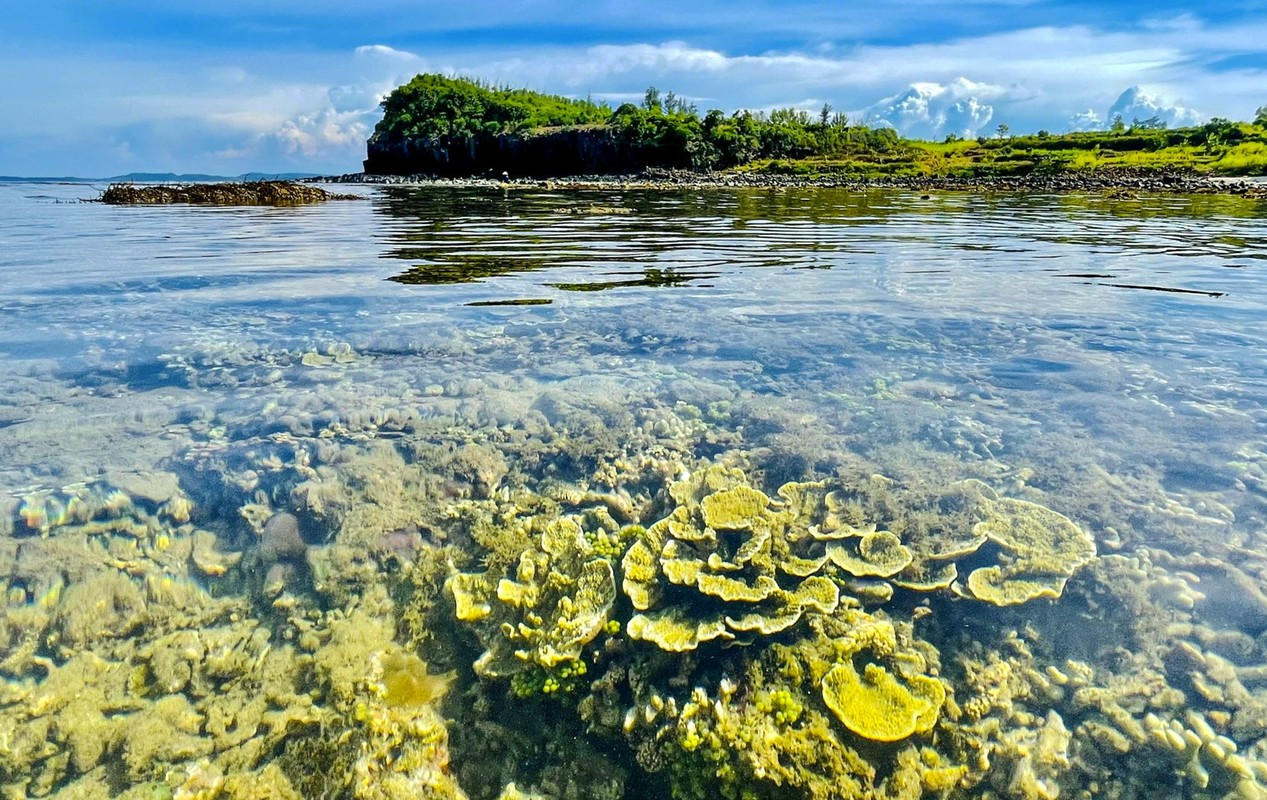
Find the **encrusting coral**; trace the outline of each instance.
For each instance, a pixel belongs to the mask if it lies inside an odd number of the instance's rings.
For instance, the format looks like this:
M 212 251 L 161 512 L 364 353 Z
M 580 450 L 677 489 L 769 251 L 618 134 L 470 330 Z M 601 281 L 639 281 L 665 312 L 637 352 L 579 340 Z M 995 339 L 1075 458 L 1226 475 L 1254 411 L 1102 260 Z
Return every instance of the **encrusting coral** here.
M 708 640 L 748 641 L 752 632 L 768 635 L 793 627 L 807 609 L 832 614 L 840 601 L 838 586 L 857 592 L 867 601 L 888 601 L 894 587 L 926 592 L 951 586 L 958 572 L 953 559 L 970 558 L 988 540 L 999 549 L 999 564 L 974 568 L 963 594 L 1003 606 L 1058 595 L 1068 577 L 1095 555 L 1090 537 L 1062 515 L 1034 503 L 1000 498 L 981 483 L 967 482 L 949 494 L 972 528 L 955 546 L 926 535 L 909 548 L 895 532 L 875 529 L 862 505 L 826 482 L 784 484 L 775 501 L 750 485 L 741 471 L 714 464 L 671 486 L 668 493 L 677 504 L 668 515 L 645 529 L 624 555 L 622 587 L 637 613 L 629 622 L 629 635 L 677 652 L 692 650 Z M 864 584 L 850 579 L 892 579 L 892 583 Z M 829 581 L 829 564 L 844 573 Z
M 671 513 L 645 530 L 624 555 L 622 589 L 638 613 L 628 623 L 629 636 L 675 651 L 691 650 L 703 642 L 718 639 L 747 641 L 751 634 L 771 635 L 795 625 L 807 609 L 831 614 L 840 602 L 838 587 L 825 577 L 813 575 L 827 563 L 825 546 L 811 534 L 796 536 L 787 530 L 797 521 L 796 514 L 784 512 L 765 494 L 747 484 L 744 474 L 737 470 L 713 465 L 670 487 L 670 495 L 679 503 Z
M 891 605 L 896 591 L 929 592 L 950 587 L 962 562 L 977 577 L 957 594 L 1001 605 L 1055 595 L 1050 591 L 1024 595 L 1023 581 L 1036 574 L 1063 583 L 1095 555 L 1089 538 L 1066 518 L 1037 504 L 1000 498 L 983 484 L 967 480 L 944 491 L 938 502 L 967 533 L 939 537 L 935 520 L 913 523 L 876 498 L 892 497 L 893 483 L 877 476 L 851 488 L 834 481 L 788 482 L 771 498 L 734 467 L 706 465 L 667 486 L 666 509 L 652 525 L 618 528 L 604 507 L 563 517 L 560 508 L 519 496 L 476 541 L 489 547 L 485 572 L 456 572 L 447 580 L 457 619 L 472 626 L 485 649 L 474 668 L 484 678 L 512 677 L 517 698 L 562 693 L 579 697 L 583 716 L 593 724 L 621 729 L 648 764 L 669 769 L 675 792 L 687 797 L 708 792 L 692 770 L 703 769 L 737 796 L 758 786 L 796 786 L 804 797 L 918 796 L 949 791 L 969 778 L 968 749 L 938 750 L 928 737 L 957 731 L 963 714 L 939 672 L 937 652 L 902 623 L 862 608 Z M 981 588 L 983 579 L 998 572 L 1010 594 L 1001 598 Z M 879 762 L 861 753 L 878 747 L 890 749 Z M 621 654 L 640 653 L 636 669 Z M 690 693 L 673 688 L 698 682 Z M 717 675 L 719 667 L 742 680 Z
M 627 720 L 626 728 L 633 740 L 659 747 L 667 764 L 676 797 L 806 797 L 813 798 L 918 797 L 943 794 L 956 787 L 967 770 L 919 739 L 938 723 L 945 689 L 933 674 L 936 654 L 930 646 L 912 638 L 909 626 L 899 626 L 855 608 L 844 608 L 832 618 L 814 613 L 803 633 L 792 643 L 769 642 L 735 651 L 743 656 L 722 660 L 739 670 L 708 685 L 696 685 L 688 694 L 654 695 Z M 838 691 L 840 673 L 853 670 L 861 663 L 870 675 L 882 670 L 895 687 L 892 693 Z M 906 729 L 897 731 L 889 714 L 897 709 L 899 694 L 912 706 Z

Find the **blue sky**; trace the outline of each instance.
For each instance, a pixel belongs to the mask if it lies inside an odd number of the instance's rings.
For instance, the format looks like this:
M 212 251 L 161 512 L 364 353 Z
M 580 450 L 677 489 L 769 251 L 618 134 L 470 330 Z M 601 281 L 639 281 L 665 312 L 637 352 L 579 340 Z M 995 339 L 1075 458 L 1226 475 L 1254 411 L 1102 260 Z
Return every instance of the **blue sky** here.
M 1246 119 L 1267 102 L 1267 0 L 1241 0 L 1211 6 L 1165 0 L 1118 2 L 1018 0 L 866 0 L 823 2 L 764 0 L 623 1 L 471 0 L 460 4 L 387 0 L 216 0 L 204 3 L 169 0 L 39 0 L 0 7 L 0 174 L 106 176 L 130 172 L 357 171 L 383 94 L 420 71 L 444 72 L 616 103 L 640 97 L 649 84 L 694 100 L 701 109 L 800 107 L 816 112 L 825 102 L 853 117 L 922 137 L 991 133 L 1003 122 L 1014 132 L 1096 127 L 1120 112 L 1127 122 L 1156 115 L 1174 124 L 1205 121 L 1214 116 Z

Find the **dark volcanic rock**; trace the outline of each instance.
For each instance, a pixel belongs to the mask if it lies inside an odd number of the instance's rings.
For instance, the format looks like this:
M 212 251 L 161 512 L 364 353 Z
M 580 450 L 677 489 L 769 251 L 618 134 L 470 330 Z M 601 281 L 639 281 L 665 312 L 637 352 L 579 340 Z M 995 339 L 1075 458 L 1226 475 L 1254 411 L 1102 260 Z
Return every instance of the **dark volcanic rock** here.
M 312 179 L 319 182 L 403 185 L 422 184 L 468 188 L 508 188 L 530 186 L 559 191 L 624 188 L 678 190 L 699 188 L 748 189 L 837 188 L 859 191 L 875 188 L 910 190 L 924 195 L 939 191 L 976 193 L 1101 194 L 1109 198 L 1127 198 L 1136 193 L 1237 195 L 1260 200 L 1267 199 L 1267 182 L 1242 179 L 1220 179 L 1189 172 L 1149 172 L 1137 170 L 1107 170 L 1098 172 L 996 177 L 897 177 L 865 179 L 831 175 L 809 177 L 758 172 L 700 172 L 647 167 L 635 173 L 586 172 L 544 181 L 513 173 L 510 182 L 490 177 L 464 177 L 417 170 L 406 173 L 376 174 L 358 173 Z
M 582 126 L 532 131 L 507 135 L 391 140 L 376 134 L 368 141 L 365 173 L 383 175 L 427 174 L 441 176 L 499 175 L 504 172 L 514 176 L 545 177 L 592 174 L 626 174 L 636 172 L 645 166 L 609 126 Z

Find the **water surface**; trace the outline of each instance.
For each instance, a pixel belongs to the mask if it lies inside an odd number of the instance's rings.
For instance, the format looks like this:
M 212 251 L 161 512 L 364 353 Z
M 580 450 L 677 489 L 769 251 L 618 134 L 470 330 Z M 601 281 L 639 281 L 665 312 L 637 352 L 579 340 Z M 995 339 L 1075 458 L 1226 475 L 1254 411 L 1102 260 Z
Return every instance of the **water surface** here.
M 455 623 L 443 572 L 476 571 L 505 557 L 469 519 L 575 518 L 584 526 L 651 524 L 673 509 L 666 487 L 716 461 L 736 468 L 772 498 L 782 483 L 830 480 L 845 488 L 885 475 L 894 495 L 866 509 L 882 526 L 918 516 L 901 506 L 977 479 L 993 493 L 1058 511 L 1095 542 L 1095 561 L 1076 568 L 1061 596 L 998 608 L 947 589 L 876 600 L 846 574 L 832 577 L 871 619 L 891 620 L 941 655 L 923 667 L 951 689 L 936 730 L 880 746 L 840 726 L 807 683 L 804 716 L 778 730 L 805 733 L 815 719 L 872 765 L 877 796 L 896 796 L 905 752 L 922 761 L 926 796 L 1088 796 L 1109 787 L 1120 796 L 1262 796 L 1267 783 L 1267 411 L 1267 204 L 1230 197 L 965 195 L 870 191 L 474 191 L 424 187 L 362 188 L 365 200 L 285 209 L 100 206 L 92 187 L 0 184 L 0 381 L 0 576 L 8 599 L 0 636 L 0 736 L 20 742 L 0 765 L 5 791 L 71 796 L 90 789 L 189 792 L 208 782 L 235 797 L 234 774 L 306 788 L 295 765 L 325 753 L 324 791 L 339 796 L 394 796 L 388 776 L 420 773 L 354 722 L 357 754 L 343 759 L 316 731 L 357 715 L 399 649 L 456 674 L 430 725 L 449 728 L 450 769 L 428 755 L 446 791 L 494 798 L 509 782 L 562 798 L 568 781 L 620 774 L 626 797 L 688 795 L 681 765 L 702 763 L 705 791 L 812 797 L 812 781 L 849 785 L 822 763 L 785 779 L 787 795 L 742 760 L 726 774 L 685 743 L 685 722 L 657 718 L 628 731 L 593 708 L 643 712 L 653 693 L 685 706 L 693 686 L 667 677 L 672 667 L 721 703 L 723 671 L 746 715 L 766 701 L 735 669 L 761 669 L 768 642 L 653 659 L 645 680 L 633 680 L 622 648 L 654 647 L 613 634 L 609 654 L 583 655 L 620 685 L 567 684 L 567 698 L 543 697 L 539 664 L 512 682 L 473 674 L 470 663 L 495 635 Z M 200 655 L 175 679 L 158 667 L 177 638 L 250 640 L 261 630 L 253 656 L 305 651 L 292 683 L 321 713 L 275 699 L 272 720 L 237 739 L 216 733 L 213 687 L 265 681 L 249 671 L 213 680 Z M 90 654 L 137 676 L 79 704 L 49 699 Z M 341 677 L 328 648 L 357 613 L 383 627 L 357 651 L 370 677 Z M 303 546 L 289 557 L 262 543 L 283 513 L 296 515 Z M 146 749 L 113 726 L 140 721 L 188 746 Z M 993 543 L 959 568 L 1025 557 Z M 933 762 L 963 771 L 944 788 L 930 776 Z M 515 723 L 523 711 L 560 720 L 540 730 Z M 990 690 L 984 669 L 1001 662 L 1012 676 Z M 621 597 L 610 614 L 622 625 L 633 611 Z M 66 732 L 73 725 L 97 731 L 91 743 Z M 173 723 L 175 702 L 194 716 Z

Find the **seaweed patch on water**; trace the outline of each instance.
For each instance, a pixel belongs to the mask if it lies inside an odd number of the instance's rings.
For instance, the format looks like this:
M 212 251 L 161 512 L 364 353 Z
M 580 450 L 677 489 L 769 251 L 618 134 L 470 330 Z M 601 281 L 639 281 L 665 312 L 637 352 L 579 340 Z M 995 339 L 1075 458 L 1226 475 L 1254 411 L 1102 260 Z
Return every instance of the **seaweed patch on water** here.
M 1135 289 L 1141 290 L 1185 294 L 1199 295 L 1214 298 L 1226 296 L 1226 292 L 1219 291 L 1199 290 L 1160 286 L 1155 286 L 1135 284 L 1107 283 L 1100 282 L 1098 285 L 1114 288 Z
M 538 271 L 550 268 L 550 264 L 542 259 L 495 257 L 471 255 L 458 257 L 446 262 L 417 264 L 396 275 L 390 276 L 386 279 L 396 283 L 415 285 L 444 285 L 483 282 L 487 279 L 509 275 Z M 403 258 L 410 257 L 408 248 L 392 254 L 392 257 Z
M 621 280 L 547 283 L 547 286 L 565 291 L 582 292 L 592 292 L 623 288 L 642 287 L 667 287 L 688 286 L 699 280 L 711 280 L 720 277 L 722 273 L 712 272 L 681 271 L 673 269 L 655 269 L 650 268 L 642 270 L 642 277 Z
M 553 300 L 546 298 L 519 298 L 517 299 L 474 301 L 463 304 L 469 307 L 515 306 L 532 306 L 551 305 Z

